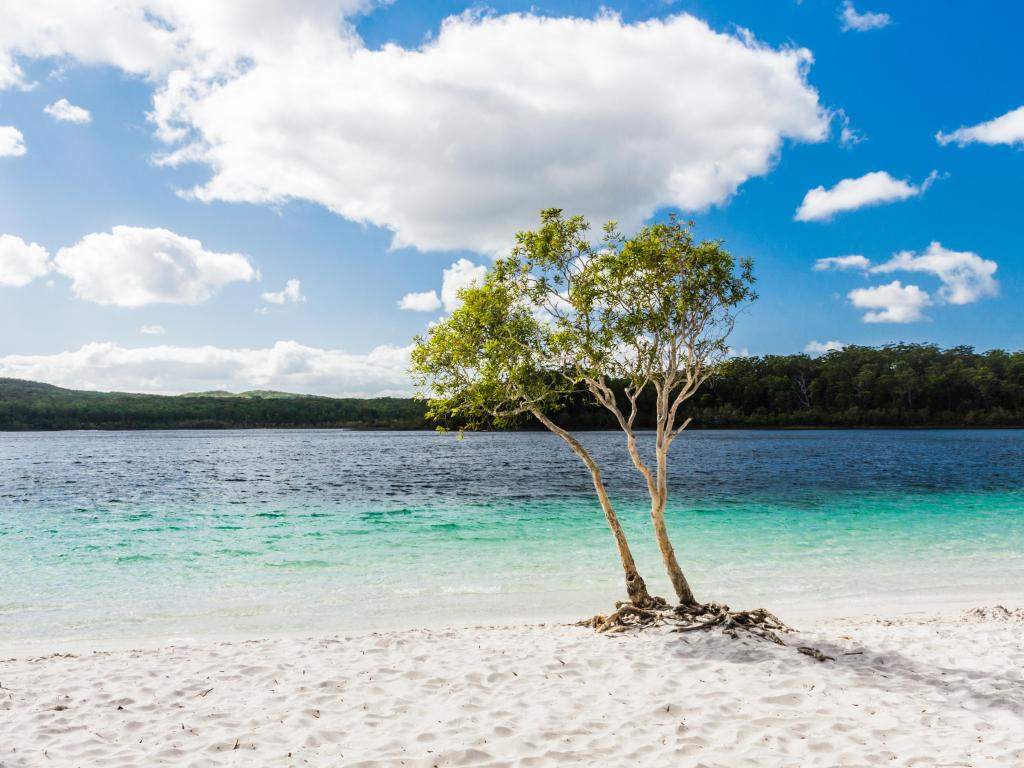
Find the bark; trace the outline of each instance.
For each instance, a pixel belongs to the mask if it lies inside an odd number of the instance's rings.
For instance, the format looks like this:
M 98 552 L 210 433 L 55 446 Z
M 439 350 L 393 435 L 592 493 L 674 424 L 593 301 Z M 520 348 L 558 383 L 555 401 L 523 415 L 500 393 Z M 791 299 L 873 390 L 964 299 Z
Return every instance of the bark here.
M 651 517 L 658 546 L 671 583 L 681 605 L 696 605 L 696 600 L 676 557 L 675 552 L 668 535 L 664 514 L 667 503 L 667 491 L 666 468 L 667 449 L 658 448 L 658 478 L 656 482 L 649 469 L 643 462 L 639 454 L 634 436 L 630 433 L 627 437 L 627 444 L 632 460 L 647 482 L 651 503 Z
M 670 410 L 668 400 L 669 392 L 668 388 L 659 388 L 657 404 L 658 412 L 658 426 L 656 432 L 656 464 L 657 478 L 655 491 L 651 496 L 652 501 L 651 516 L 657 543 L 669 578 L 680 604 L 684 606 L 692 606 L 697 604 L 694 594 L 678 562 L 675 551 L 668 534 L 665 517 L 668 495 L 667 470 L 667 458 L 675 420 L 675 405 Z
M 669 538 L 664 518 L 665 504 L 660 502 L 652 505 L 651 516 L 656 538 L 666 570 L 680 604 L 684 606 L 692 606 L 697 605 L 697 601 L 679 564 L 672 544 Z
M 628 597 L 632 604 L 639 607 L 646 607 L 653 603 L 644 581 L 638 571 L 623 529 L 608 496 L 599 467 L 584 447 L 572 434 L 558 426 L 538 409 L 530 411 L 545 427 L 563 439 L 584 463 L 590 472 L 594 487 L 606 519 L 615 539 L 625 575 L 625 580 Z
M 659 426 L 656 433 L 656 476 L 644 461 L 639 451 L 633 425 L 636 412 L 636 394 L 627 393 L 631 404 L 630 415 L 626 416 L 618 406 L 612 391 L 603 379 L 589 381 L 588 385 L 597 399 L 614 414 L 626 436 L 628 452 L 635 467 L 645 479 L 651 502 L 651 517 L 658 546 L 670 581 L 681 605 L 692 606 L 698 603 L 679 564 L 668 534 L 664 515 L 668 497 L 667 478 L 667 456 L 672 437 L 671 426 L 674 422 L 677 404 L 670 409 L 668 401 L 668 389 L 660 388 L 657 402 Z M 688 419 L 682 428 L 688 425 Z

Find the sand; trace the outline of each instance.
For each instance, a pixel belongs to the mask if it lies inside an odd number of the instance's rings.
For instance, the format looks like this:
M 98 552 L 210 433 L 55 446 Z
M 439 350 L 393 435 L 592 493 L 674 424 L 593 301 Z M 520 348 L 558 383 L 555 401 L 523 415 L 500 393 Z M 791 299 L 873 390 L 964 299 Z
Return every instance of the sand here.
M 786 647 L 707 634 L 680 635 L 658 630 L 631 636 L 598 636 L 588 629 L 556 625 L 426 630 L 312 639 L 282 639 L 14 658 L 0 662 L 0 766 L 747 766 L 1024 766 L 1024 612 L 991 609 L 949 618 L 827 620 L 786 640 L 793 645 L 812 644 L 837 658 L 822 663 Z

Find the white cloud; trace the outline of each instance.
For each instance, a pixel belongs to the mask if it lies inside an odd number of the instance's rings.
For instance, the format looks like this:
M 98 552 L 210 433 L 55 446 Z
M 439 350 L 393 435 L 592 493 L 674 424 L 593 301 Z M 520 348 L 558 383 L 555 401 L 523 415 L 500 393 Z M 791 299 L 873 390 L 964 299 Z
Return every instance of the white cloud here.
M 406 294 L 399 302 L 399 308 L 409 310 L 431 312 L 444 308 L 449 314 L 462 305 L 458 297 L 459 291 L 472 285 L 482 284 L 486 274 L 486 266 L 477 265 L 465 258 L 461 258 L 443 271 L 440 295 L 434 290 Z
M 483 283 L 486 273 L 486 267 L 474 264 L 467 259 L 461 258 L 444 270 L 440 298 L 447 312 L 452 312 L 460 306 L 462 302 L 458 297 L 458 292 L 464 288 Z
M 60 122 L 69 122 L 83 124 L 91 122 L 91 115 L 89 111 L 84 108 L 71 104 L 65 97 L 56 102 L 45 107 L 43 111 L 53 117 Z
M 875 171 L 858 178 L 843 179 L 830 189 L 819 186 L 807 192 L 801 205 L 794 216 L 796 221 L 822 221 L 832 219 L 837 213 L 854 210 L 864 207 L 905 200 L 923 194 L 938 177 L 937 171 L 932 171 L 921 185 L 915 185 L 903 180 L 894 179 L 887 171 Z
M 247 282 L 259 277 L 246 256 L 235 253 L 221 253 L 205 250 L 200 241 L 182 236 L 161 228 L 141 228 L 115 225 L 111 233 L 95 233 L 87 235 L 78 244 L 59 250 L 54 260 L 56 271 L 71 279 L 74 293 L 81 299 L 105 305 L 137 307 L 155 303 L 194 304 L 206 301 L 222 286 L 235 282 Z
M 813 340 L 808 342 L 803 351 L 807 354 L 814 356 L 824 354 L 833 351 L 842 351 L 847 345 L 839 340 L 831 340 L 824 342 Z
M 995 261 L 984 259 L 972 252 L 958 252 L 946 249 L 938 242 L 932 242 L 924 253 L 920 255 L 907 251 L 896 253 L 889 261 L 871 268 L 872 273 L 889 273 L 900 271 L 928 273 L 936 276 L 943 282 L 937 296 L 945 303 L 960 305 L 973 303 L 983 298 L 997 296 L 1000 288 L 994 276 L 999 266 Z
M 615 216 L 627 230 L 667 204 L 694 211 L 725 202 L 748 179 L 770 173 L 786 140 L 818 142 L 827 138 L 829 116 L 805 77 L 812 58 L 806 49 L 766 46 L 744 31 L 723 35 L 688 14 L 630 24 L 608 12 L 591 19 L 469 13 L 450 18 L 420 48 L 366 47 L 352 25 L 338 19 L 370 3 L 321 0 L 303 4 L 266 0 L 255 10 L 247 3 L 174 3 L 169 0 L 127 0 L 114 6 L 94 0 L 63 4 L 48 0 L 5 10 L 15 31 L 0 31 L 0 53 L 67 57 L 85 63 L 108 63 L 156 82 L 152 115 L 159 137 L 172 145 L 164 163 L 199 162 L 211 168 L 212 178 L 190 191 L 199 199 L 275 203 L 297 198 L 318 203 L 348 219 L 391 228 L 396 246 L 502 252 L 516 230 L 535 224 L 538 208 L 556 204 L 600 222 Z M 8 56 L 8 85 L 24 80 Z
M 816 261 L 813 267 L 813 271 L 821 271 L 834 270 L 838 271 L 857 270 L 867 270 L 871 265 L 871 261 L 862 255 L 844 255 L 846 256 L 829 257 L 821 258 Z
M 306 298 L 301 294 L 301 284 L 299 280 L 292 278 L 287 281 L 284 290 L 277 292 L 265 292 L 261 294 L 262 299 L 269 303 L 281 305 L 288 303 L 298 303 L 305 302 Z
M 211 346 L 191 347 L 157 346 L 137 348 L 125 348 L 112 343 L 89 343 L 76 350 L 47 355 L 9 355 L 0 357 L 0 377 L 13 377 L 43 381 L 71 388 L 162 393 L 176 393 L 217 389 L 240 391 L 255 388 L 340 396 L 407 395 L 413 390 L 407 374 L 410 347 L 380 346 L 363 355 L 303 346 L 293 341 L 279 341 L 267 349 L 228 349 Z
M 932 303 L 927 292 L 914 285 L 902 285 L 898 279 L 888 284 L 867 288 L 855 289 L 847 295 L 856 308 L 871 310 L 863 316 L 864 322 L 871 323 L 889 322 L 896 323 L 907 323 L 926 319 L 921 310 Z
M 25 155 L 27 150 L 24 141 L 23 134 L 17 129 L 12 126 L 0 126 L 0 157 L 16 157 Z
M 845 0 L 839 17 L 842 22 L 842 30 L 863 32 L 888 26 L 891 22 L 891 17 L 887 13 L 867 12 L 861 13 L 857 12 L 851 0 Z
M 4 5 L 3 16 L 4 22 L 0 29 L 0 88 L 33 88 L 18 63 L 18 57 L 37 58 L 71 58 L 87 65 L 109 64 L 131 74 L 151 76 L 170 67 L 175 51 L 175 36 L 160 24 L 156 16 L 147 17 L 142 3 L 132 1 L 113 3 L 103 0 L 35 0 L 31 2 L 11 2 Z M 149 3 L 155 9 L 158 3 Z
M 139 333 L 143 335 L 163 335 L 165 332 L 165 328 L 160 325 L 144 325 L 139 328 Z
M 415 311 L 432 312 L 436 311 L 442 307 L 442 303 L 435 290 L 408 293 L 397 303 L 401 309 Z
M 963 146 L 972 143 L 981 143 L 989 145 L 1005 144 L 1010 145 L 1024 143 L 1024 105 L 994 119 L 972 126 L 959 128 L 948 135 L 940 131 L 936 135 L 937 141 L 944 146 L 953 143 Z
M 38 277 L 45 275 L 50 269 L 48 251 L 36 243 L 27 243 L 21 238 L 3 233 L 0 237 L 0 285 L 7 286 L 22 287 Z
M 840 119 L 841 124 L 840 133 L 840 145 L 845 148 L 850 148 L 866 140 L 866 135 L 858 129 L 852 126 L 850 119 L 844 109 L 837 109 L 834 114 Z
M 336 29 L 343 17 L 373 6 L 375 0 L 309 0 L 299 5 L 292 0 L 261 0 L 258 4 L 245 0 L 221 0 L 217 2 L 192 2 L 178 0 L 35 0 L 31 2 L 7 2 L 3 9 L 3 24 L 0 28 L 0 89 L 11 88 L 31 89 L 35 84 L 28 80 L 18 63 L 18 57 L 68 59 L 87 65 L 108 65 L 157 82 L 186 67 L 211 74 L 241 63 L 242 57 L 260 52 L 267 56 L 304 29 Z

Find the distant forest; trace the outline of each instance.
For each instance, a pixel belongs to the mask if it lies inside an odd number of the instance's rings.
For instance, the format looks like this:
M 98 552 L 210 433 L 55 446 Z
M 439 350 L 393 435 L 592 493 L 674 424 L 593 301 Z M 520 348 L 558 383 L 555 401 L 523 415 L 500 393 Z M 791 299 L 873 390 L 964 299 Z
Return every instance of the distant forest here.
M 687 415 L 694 417 L 691 428 L 768 427 L 999 427 L 1024 426 L 1024 352 L 989 351 L 979 354 L 969 347 L 942 349 L 931 345 L 903 344 L 874 348 L 853 346 L 816 358 L 800 355 L 732 358 L 723 363 L 719 371 L 686 406 Z M 18 379 L 0 379 L 0 430 L 298 428 L 429 429 L 421 401 L 399 398 L 336 398 L 258 391 L 234 395 L 218 392 L 171 396 L 76 391 Z M 568 403 L 558 418 L 564 425 L 582 429 L 614 428 L 611 416 L 582 397 Z M 641 427 L 651 409 L 644 407 L 637 422 Z M 533 428 L 531 422 L 523 422 L 521 429 Z

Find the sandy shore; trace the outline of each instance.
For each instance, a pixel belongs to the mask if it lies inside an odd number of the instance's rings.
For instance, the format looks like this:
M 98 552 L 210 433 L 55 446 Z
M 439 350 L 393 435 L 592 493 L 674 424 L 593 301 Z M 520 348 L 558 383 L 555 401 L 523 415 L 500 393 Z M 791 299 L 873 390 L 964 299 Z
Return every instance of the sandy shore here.
M 1024 766 L 1024 612 L 989 609 L 954 618 L 826 621 L 787 639 L 793 646 L 811 643 L 836 658 L 822 663 L 785 647 L 715 635 L 651 631 L 632 636 L 598 636 L 588 629 L 563 626 L 485 627 L 310 639 L 282 639 L 11 659 L 0 662 L 0 766 L 559 766 L 563 765 L 648 766 Z

